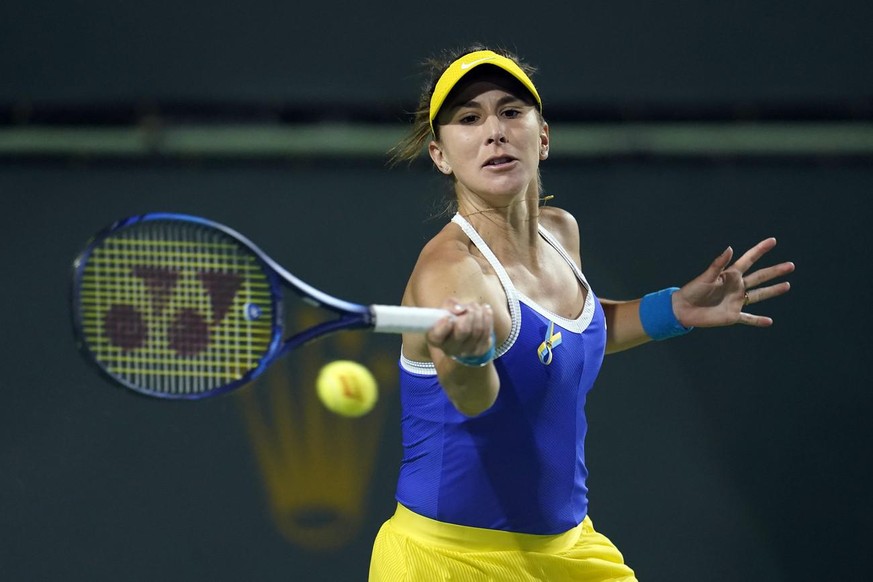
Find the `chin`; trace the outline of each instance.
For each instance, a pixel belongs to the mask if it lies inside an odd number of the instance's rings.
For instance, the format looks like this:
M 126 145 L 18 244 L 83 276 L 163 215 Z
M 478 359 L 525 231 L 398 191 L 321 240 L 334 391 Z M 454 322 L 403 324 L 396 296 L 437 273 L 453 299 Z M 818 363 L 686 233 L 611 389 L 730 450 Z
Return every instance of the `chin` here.
M 525 194 L 532 188 L 537 189 L 537 185 L 530 180 L 508 179 L 500 181 L 493 182 L 485 187 L 483 191 L 493 196 L 510 197 L 521 196 Z

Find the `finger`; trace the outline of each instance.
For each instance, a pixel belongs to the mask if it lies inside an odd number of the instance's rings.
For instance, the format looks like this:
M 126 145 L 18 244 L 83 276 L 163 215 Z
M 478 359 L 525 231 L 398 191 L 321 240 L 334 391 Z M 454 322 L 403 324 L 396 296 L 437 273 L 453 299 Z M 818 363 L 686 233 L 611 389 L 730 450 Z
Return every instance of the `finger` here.
M 775 238 L 771 237 L 761 241 L 745 253 L 734 263 L 733 268 L 744 273 L 757 261 L 776 246 L 777 242 Z
M 478 338 L 477 329 L 478 309 L 474 305 L 466 306 L 465 313 L 460 317 L 452 338 L 463 355 L 468 355 L 475 346 Z
M 789 274 L 795 270 L 795 265 L 791 262 L 788 262 L 762 269 L 754 272 L 744 278 L 745 288 L 749 289 L 760 285 L 775 278 Z
M 470 353 L 474 355 L 478 355 L 487 352 L 490 347 L 491 341 L 490 342 L 491 327 L 487 316 L 487 312 L 490 308 L 485 305 L 476 305 L 470 309 L 470 332 L 468 338 L 466 338 L 465 346 Z
M 483 304 L 481 310 L 479 343 L 480 353 L 486 352 L 491 348 L 493 341 L 493 335 L 494 331 L 493 324 L 493 310 L 489 304 Z
M 728 246 L 710 265 L 704 272 L 701 277 L 708 282 L 712 282 L 716 281 L 718 277 L 724 270 L 730 262 L 733 255 L 733 251 L 732 247 Z
M 448 315 L 436 322 L 426 334 L 426 341 L 431 345 L 438 347 L 443 346 L 450 335 L 453 333 L 455 321 L 455 317 L 452 315 Z
M 443 303 L 443 308 L 451 313 L 455 315 L 461 315 L 466 312 L 466 306 L 460 303 L 457 299 L 453 297 L 448 297 Z
M 494 314 L 492 306 L 489 304 L 485 304 L 483 314 L 483 320 L 485 327 L 486 334 L 489 338 L 494 332 Z
M 454 330 L 456 317 L 464 313 L 464 308 L 454 297 L 448 297 L 442 304 L 442 308 L 450 313 L 438 321 L 430 328 L 425 336 L 426 341 L 431 345 L 442 348 L 445 343 Z
M 771 326 L 773 322 L 772 318 L 764 316 L 755 315 L 743 312 L 741 312 L 738 323 L 754 327 L 762 328 Z
M 749 297 L 748 304 L 758 303 L 787 293 L 790 289 L 790 283 L 784 282 L 779 284 L 762 288 L 747 291 L 748 297 Z

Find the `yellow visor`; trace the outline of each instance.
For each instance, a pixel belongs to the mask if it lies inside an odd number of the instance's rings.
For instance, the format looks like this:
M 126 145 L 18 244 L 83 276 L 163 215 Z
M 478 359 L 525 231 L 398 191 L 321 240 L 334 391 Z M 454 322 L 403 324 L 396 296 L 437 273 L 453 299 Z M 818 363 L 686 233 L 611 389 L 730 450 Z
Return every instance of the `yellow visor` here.
M 512 60 L 488 50 L 468 53 L 452 63 L 440 77 L 431 96 L 429 113 L 431 129 L 433 130 L 433 123 L 440 109 L 451 91 L 465 75 L 480 65 L 493 65 L 508 73 L 520 82 L 534 97 L 541 113 L 542 111 L 542 101 L 533 83 L 524 71 Z

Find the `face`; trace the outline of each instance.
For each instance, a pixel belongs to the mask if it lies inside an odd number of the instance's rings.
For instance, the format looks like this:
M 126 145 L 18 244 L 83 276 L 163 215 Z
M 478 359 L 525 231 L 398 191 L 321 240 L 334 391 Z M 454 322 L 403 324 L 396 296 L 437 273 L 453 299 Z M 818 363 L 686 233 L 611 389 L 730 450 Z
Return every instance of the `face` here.
M 443 106 L 436 120 L 439 126 L 439 139 L 429 144 L 429 154 L 440 172 L 454 175 L 458 196 L 470 195 L 486 198 L 494 204 L 509 203 L 514 197 L 523 197 L 531 193 L 539 195 L 538 172 L 539 162 L 548 156 L 549 130 L 533 104 L 518 96 L 519 91 L 509 84 L 498 79 L 478 79 L 461 88 L 449 103 Z

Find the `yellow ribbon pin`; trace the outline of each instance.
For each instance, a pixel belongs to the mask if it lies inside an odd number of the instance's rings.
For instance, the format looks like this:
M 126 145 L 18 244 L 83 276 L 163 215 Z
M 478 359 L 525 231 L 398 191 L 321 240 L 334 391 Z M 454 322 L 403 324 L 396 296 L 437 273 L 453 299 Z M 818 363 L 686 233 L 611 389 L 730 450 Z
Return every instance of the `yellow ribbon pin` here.
M 561 344 L 562 339 L 561 332 L 554 333 L 554 322 L 550 321 L 548 329 L 544 340 L 539 346 L 537 351 L 539 359 L 543 365 L 549 365 L 553 358 L 553 349 Z

